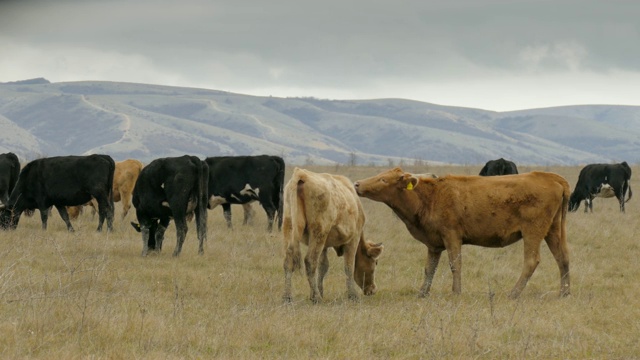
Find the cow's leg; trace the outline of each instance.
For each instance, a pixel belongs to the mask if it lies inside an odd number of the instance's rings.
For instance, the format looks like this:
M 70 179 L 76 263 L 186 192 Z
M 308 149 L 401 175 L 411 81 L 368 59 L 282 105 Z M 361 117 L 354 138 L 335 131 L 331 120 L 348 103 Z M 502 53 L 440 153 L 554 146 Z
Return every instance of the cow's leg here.
M 157 252 L 161 252 L 164 238 L 164 235 L 169 223 L 169 220 L 170 219 L 167 218 L 159 220 L 157 227 L 155 231 L 155 249 Z
M 560 292 L 560 296 L 566 296 L 570 295 L 570 286 L 569 263 L 569 255 L 566 238 L 566 233 L 560 224 L 555 225 L 555 222 L 545 240 L 556 261 L 559 268 L 561 285 Z
M 537 235 L 529 235 L 523 234 L 524 250 L 524 261 L 521 275 L 514 287 L 510 293 L 509 297 L 513 299 L 518 298 L 535 270 L 540 261 L 539 249 L 542 238 Z
M 206 205 L 202 200 L 196 208 L 195 212 L 196 224 L 197 237 L 199 241 L 199 246 L 198 251 L 199 255 L 204 255 L 204 243 L 207 239 L 207 218 L 208 214 L 207 210 Z
M 176 247 L 172 256 L 176 257 L 180 254 L 188 230 L 185 216 L 176 216 L 174 219 L 175 223 L 177 240 Z
M 45 230 L 47 229 L 47 224 L 50 208 L 39 208 L 40 214 L 41 215 L 42 229 Z
M 271 201 L 270 199 L 261 199 L 261 203 L 266 213 L 268 221 L 268 231 L 271 232 L 273 228 L 273 224 L 277 208 L 276 207 Z
M 294 237 L 293 225 L 290 217 L 285 219 L 283 231 L 283 238 L 285 245 L 285 256 L 283 265 L 285 276 L 285 284 L 283 298 L 284 302 L 289 303 L 292 301 L 291 288 L 291 280 L 293 272 L 301 267 L 301 262 L 300 239 Z M 301 234 L 304 229 L 300 229 L 296 233 Z
M 419 293 L 419 297 L 426 297 L 429 293 L 436 270 L 442 253 L 442 251 L 436 251 L 428 248 L 428 256 L 426 265 L 424 271 L 424 281 Z
M 227 224 L 227 226 L 230 230 L 232 227 L 232 221 L 231 204 L 229 203 L 224 203 L 226 204 L 222 204 L 223 210 L 223 214 Z
M 98 208 L 99 222 L 97 230 L 99 232 L 101 232 L 105 219 L 107 220 L 107 225 L 108 231 L 112 231 L 113 215 L 113 208 L 110 209 L 109 201 L 106 196 L 97 196 L 96 200 L 98 204 Z
M 625 207 L 624 192 L 621 191 L 620 194 L 616 194 L 616 198 L 617 198 L 619 202 L 620 210 L 621 212 L 625 213 Z
M 320 259 L 328 233 L 322 229 L 316 227 L 309 229 L 309 237 L 308 250 L 304 260 L 306 272 L 310 288 L 310 298 L 313 303 L 319 303 L 322 299 L 318 286 L 318 280 L 317 271 Z
M 254 215 L 255 215 L 255 211 L 251 205 L 251 203 L 246 203 L 242 205 L 244 213 L 244 218 L 243 225 L 253 225 Z
M 446 248 L 449 258 L 449 263 L 453 278 L 452 290 L 454 294 L 461 294 L 461 269 L 462 265 L 461 252 L 461 241 L 454 238 L 450 240 L 445 242 Z
M 68 213 L 65 206 L 59 206 L 57 205 L 55 206 L 66 225 L 69 232 L 74 232 L 74 229 L 70 221 Z
M 359 298 L 354 279 L 355 261 L 355 257 L 360 237 L 359 233 L 358 236 L 352 239 L 351 240 L 348 245 L 343 246 L 344 252 L 344 269 L 346 277 L 346 281 L 347 291 L 349 299 L 354 300 L 358 300 Z
M 124 219 L 127 215 L 130 209 L 131 205 L 131 200 L 132 196 L 130 192 L 129 193 L 123 194 L 122 195 L 121 200 L 123 207 L 122 219 Z
M 320 261 L 318 271 L 318 287 L 320 292 L 320 296 L 323 297 L 324 296 L 323 287 L 323 281 L 329 269 L 329 264 L 327 254 L 327 249 L 325 248 L 322 252 L 320 259 Z
M 146 257 L 148 254 L 149 248 L 150 230 L 148 225 L 146 224 L 140 224 L 140 230 L 142 238 L 143 246 L 142 252 L 141 256 Z

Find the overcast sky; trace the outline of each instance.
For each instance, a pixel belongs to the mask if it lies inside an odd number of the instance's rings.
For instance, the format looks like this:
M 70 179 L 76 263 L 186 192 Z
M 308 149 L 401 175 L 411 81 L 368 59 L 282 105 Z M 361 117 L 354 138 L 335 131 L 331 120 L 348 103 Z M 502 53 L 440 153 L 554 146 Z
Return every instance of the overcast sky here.
M 404 98 L 445 105 L 466 106 L 499 111 L 575 104 L 617 104 L 640 105 L 640 1 L 592 0 L 563 1 L 485 0 L 315 0 L 102 0 L 15 0 L 0 2 L 0 83 L 42 76 L 53 82 L 92 80 L 122 81 L 215 89 L 247 94 L 281 96 L 309 96 L 330 99 Z

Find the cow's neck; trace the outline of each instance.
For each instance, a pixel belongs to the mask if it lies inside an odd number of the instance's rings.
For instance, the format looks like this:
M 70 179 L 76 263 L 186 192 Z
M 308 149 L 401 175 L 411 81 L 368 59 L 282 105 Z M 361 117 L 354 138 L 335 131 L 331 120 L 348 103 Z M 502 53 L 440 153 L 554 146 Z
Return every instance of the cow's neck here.
M 403 220 L 411 232 L 413 233 L 415 229 L 411 229 L 411 227 L 423 228 L 421 221 L 421 215 L 429 208 L 430 196 L 421 193 L 416 190 L 402 192 L 400 196 L 396 197 L 385 202 L 394 212 L 399 218 Z

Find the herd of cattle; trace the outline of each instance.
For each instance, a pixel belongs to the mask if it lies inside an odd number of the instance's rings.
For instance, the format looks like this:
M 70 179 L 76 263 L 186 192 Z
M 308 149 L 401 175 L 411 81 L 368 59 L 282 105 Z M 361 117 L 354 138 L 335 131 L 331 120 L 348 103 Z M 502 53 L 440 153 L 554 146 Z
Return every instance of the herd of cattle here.
M 231 203 L 244 205 L 245 224 L 252 218 L 251 202 L 259 201 L 266 213 L 270 232 L 277 215 L 278 229 L 282 229 L 285 247 L 285 301 L 291 301 L 291 276 L 302 264 L 301 243 L 308 246 L 304 261 L 313 303 L 321 301 L 323 296 L 323 280 L 329 268 L 327 252 L 330 247 L 343 258 L 349 298 L 357 298 L 356 284 L 366 296 L 376 293 L 374 269 L 384 247 L 366 240 L 364 234 L 365 214 L 359 198 L 363 197 L 387 204 L 403 222 L 412 236 L 427 246 L 428 253 L 420 295 L 428 295 L 442 252 L 446 249 L 453 278 L 453 293 L 461 293 L 461 247 L 466 244 L 488 247 L 503 247 L 523 239 L 525 249 L 522 273 L 509 295 L 514 298 L 519 296 L 540 261 L 540 243 L 545 240 L 560 269 L 560 295 L 570 294 L 569 261 L 566 234 L 566 214 L 579 208 L 581 202 L 585 201 L 585 212 L 592 209 L 594 197 L 617 197 L 622 213 L 632 194 L 630 184 L 631 170 L 627 163 L 586 165 L 581 171 L 573 193 L 564 177 L 548 172 L 534 172 L 519 174 L 515 163 L 502 159 L 488 161 L 478 176 L 411 174 L 397 168 L 354 182 L 343 176 L 316 173 L 296 167 L 285 186 L 285 165 L 282 158 L 269 155 L 212 157 L 202 160 L 194 156 L 159 158 L 145 166 L 137 160 L 115 161 L 107 155 L 47 157 L 31 161 L 22 168 L 16 154 L 0 154 L 0 229 L 15 229 L 22 214 L 39 210 L 44 230 L 52 206 L 58 210 L 69 231 L 74 231 L 69 217 L 84 205 L 91 205 L 99 215 L 98 232 L 106 221 L 108 230 L 112 230 L 114 218 L 114 202 L 123 201 L 123 219 L 133 204 L 138 222 L 130 223 L 142 234 L 143 257 L 151 250 L 161 251 L 165 232 L 171 220 L 175 223 L 177 241 L 173 256 L 179 256 L 187 233 L 187 223 L 195 216 L 200 255 L 207 235 L 207 210 L 222 204 L 226 224 L 231 227 Z

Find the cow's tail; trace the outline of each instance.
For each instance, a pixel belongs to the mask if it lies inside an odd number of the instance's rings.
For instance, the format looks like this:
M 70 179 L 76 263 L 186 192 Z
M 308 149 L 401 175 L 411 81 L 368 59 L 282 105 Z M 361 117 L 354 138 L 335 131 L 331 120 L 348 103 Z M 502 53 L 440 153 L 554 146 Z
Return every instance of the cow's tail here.
M 113 186 L 115 170 L 115 161 L 110 157 L 108 157 L 110 161 L 109 162 L 108 188 L 107 196 L 109 208 L 107 215 L 107 226 L 109 230 L 111 230 L 115 215 L 114 195 Z M 102 226 L 102 224 L 99 225 Z
M 629 201 L 630 200 L 632 196 L 632 192 L 631 187 L 629 181 L 630 180 L 625 180 L 627 186 L 628 192 L 628 197 L 625 201 L 625 203 Z M 624 194 L 623 197 L 624 199 Z
M 278 229 L 281 230 L 282 226 L 283 218 L 284 196 L 283 192 L 284 190 L 285 169 L 284 160 L 279 167 L 279 171 L 277 177 L 279 187 L 278 192 L 278 216 L 277 214 L 278 220 Z
M 304 187 L 305 181 L 296 170 L 294 173 L 288 185 L 284 190 L 284 195 L 287 206 L 284 222 L 283 234 L 285 243 L 286 261 L 290 261 L 289 265 L 285 263 L 285 269 L 288 265 L 294 271 L 301 268 L 302 260 L 300 245 L 306 225 L 306 213 Z
M 197 165 L 197 178 L 196 182 L 197 190 L 197 203 L 195 211 L 197 234 L 200 245 L 199 253 L 203 252 L 202 244 L 207 240 L 207 222 L 208 184 L 209 172 L 207 163 L 195 157 L 194 161 Z

